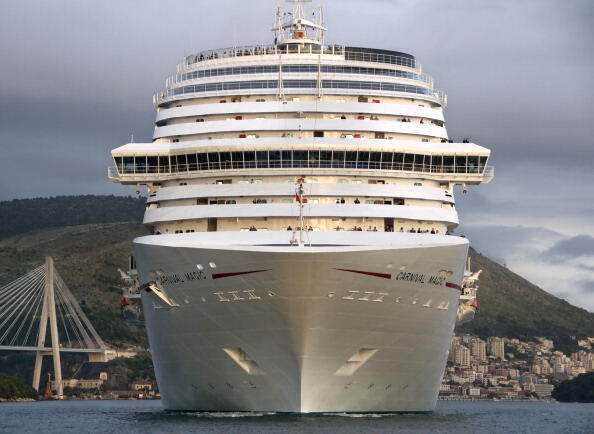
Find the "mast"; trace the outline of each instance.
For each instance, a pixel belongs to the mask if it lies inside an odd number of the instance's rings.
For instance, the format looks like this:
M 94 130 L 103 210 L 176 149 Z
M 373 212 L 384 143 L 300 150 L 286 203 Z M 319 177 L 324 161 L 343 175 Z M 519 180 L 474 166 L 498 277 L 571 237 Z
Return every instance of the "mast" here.
M 304 225 L 305 224 L 303 212 L 303 201 L 304 203 L 303 197 L 304 193 L 303 182 L 305 182 L 304 178 L 299 178 L 297 182 L 297 198 L 299 205 L 299 247 L 304 245 L 303 237 Z
M 292 12 L 286 12 L 283 14 L 280 5 L 277 10 L 275 27 L 272 29 L 275 33 L 275 45 L 282 46 L 289 44 L 312 45 L 322 46 L 324 42 L 326 29 L 324 25 L 324 15 L 322 6 L 318 12 L 312 13 L 312 19 L 306 18 L 303 3 L 310 3 L 314 0 L 286 0 L 286 2 L 296 4 Z

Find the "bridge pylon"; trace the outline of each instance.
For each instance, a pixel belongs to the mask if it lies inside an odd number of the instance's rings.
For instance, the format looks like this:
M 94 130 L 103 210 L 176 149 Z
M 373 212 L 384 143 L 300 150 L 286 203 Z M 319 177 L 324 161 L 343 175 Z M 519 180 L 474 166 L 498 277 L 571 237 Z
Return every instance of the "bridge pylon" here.
M 52 256 L 46 256 L 46 274 L 43 301 L 42 313 L 39 326 L 40 331 L 38 338 L 37 346 L 41 348 L 45 346 L 48 321 L 50 326 L 51 346 L 51 353 L 53 360 L 56 392 L 58 399 L 63 399 L 63 389 L 60 354 L 60 347 L 57 322 L 56 308 L 54 286 L 54 265 Z M 33 379 L 33 388 L 39 392 L 39 387 L 43 357 L 48 352 L 36 351 L 35 365 Z
M 92 361 L 106 360 L 108 349 L 80 307 L 78 303 L 56 270 L 51 256 L 45 258 L 45 264 L 31 271 L 10 283 L 0 288 L 0 351 L 31 351 L 36 353 L 32 387 L 39 392 L 43 356 L 52 356 L 54 368 L 54 386 L 58 400 L 63 398 L 63 384 L 61 366 L 61 353 L 86 353 Z M 49 325 L 49 343 L 47 342 Z

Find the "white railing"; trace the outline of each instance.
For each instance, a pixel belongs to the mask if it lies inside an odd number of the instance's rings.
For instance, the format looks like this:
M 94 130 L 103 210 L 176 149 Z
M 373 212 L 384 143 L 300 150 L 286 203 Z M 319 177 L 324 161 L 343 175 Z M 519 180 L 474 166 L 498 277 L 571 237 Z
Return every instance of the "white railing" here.
M 290 169 L 325 169 L 348 170 L 352 169 L 359 170 L 379 170 L 387 173 L 392 172 L 400 172 L 412 175 L 425 174 L 453 176 L 460 175 L 475 175 L 482 178 L 492 178 L 494 174 L 494 168 L 486 165 L 481 172 L 480 166 L 475 165 L 454 167 L 407 163 L 344 162 L 338 164 L 331 161 L 322 161 L 314 162 L 307 160 L 293 160 L 285 162 L 281 161 L 257 162 L 232 162 L 173 164 L 169 166 L 161 166 L 131 165 L 123 167 L 119 170 L 114 166 L 108 168 L 108 178 L 113 179 L 124 179 L 128 177 L 158 177 L 164 175 L 179 175 L 200 172 L 232 170 L 277 169 L 283 170 Z

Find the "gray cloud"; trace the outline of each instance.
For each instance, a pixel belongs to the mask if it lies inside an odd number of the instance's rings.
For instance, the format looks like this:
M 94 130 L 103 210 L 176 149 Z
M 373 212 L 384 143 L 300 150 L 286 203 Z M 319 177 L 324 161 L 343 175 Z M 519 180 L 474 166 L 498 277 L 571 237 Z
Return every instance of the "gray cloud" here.
M 581 235 L 560 241 L 552 247 L 544 252 L 543 252 L 542 257 L 551 261 L 564 261 L 581 257 L 594 257 L 594 238 L 588 235 Z
M 588 295 L 594 295 L 594 280 L 583 280 L 577 282 L 577 285 L 581 292 L 582 293 Z

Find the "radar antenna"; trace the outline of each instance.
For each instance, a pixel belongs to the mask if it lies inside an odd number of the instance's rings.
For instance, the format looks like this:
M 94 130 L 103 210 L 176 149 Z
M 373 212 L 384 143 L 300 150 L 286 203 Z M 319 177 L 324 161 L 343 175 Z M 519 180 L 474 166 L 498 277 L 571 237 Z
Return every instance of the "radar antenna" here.
M 275 27 L 272 29 L 275 33 L 275 44 L 282 46 L 288 44 L 299 44 L 304 45 L 308 44 L 323 45 L 327 29 L 324 25 L 324 18 L 323 7 L 319 7 L 318 12 L 313 12 L 311 18 L 306 18 L 306 12 L 303 3 L 310 3 L 314 0 L 286 0 L 287 3 L 296 3 L 292 12 L 283 12 L 281 5 L 277 10 Z

